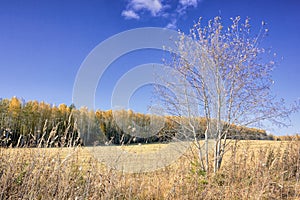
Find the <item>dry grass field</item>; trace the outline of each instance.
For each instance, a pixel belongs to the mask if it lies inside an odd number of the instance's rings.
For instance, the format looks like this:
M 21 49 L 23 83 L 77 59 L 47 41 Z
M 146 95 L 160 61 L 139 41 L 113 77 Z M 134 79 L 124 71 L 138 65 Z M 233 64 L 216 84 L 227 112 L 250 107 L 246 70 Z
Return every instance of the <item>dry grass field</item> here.
M 156 152 L 167 152 L 166 144 L 157 144 L 137 145 L 121 147 L 96 147 L 96 150 L 85 147 L 40 149 L 35 148 L 19 149 L 0 149 L 0 199 L 300 199 L 300 185 L 299 181 L 300 169 L 300 141 L 239 141 L 234 149 L 234 142 L 229 148 L 220 171 L 216 174 L 204 172 L 200 170 L 191 150 L 188 150 L 174 162 L 167 166 L 155 171 L 136 173 L 126 173 L 108 167 L 98 161 L 102 159 L 113 158 L 116 152 L 127 152 L 119 162 L 132 162 L 127 165 L 131 167 L 138 166 L 132 172 L 141 165 L 148 165 L 152 163 L 154 167 L 159 167 L 158 162 L 175 155 L 169 154 L 164 157 L 154 158 Z M 132 155 L 137 155 L 144 158 L 142 160 L 134 161 Z

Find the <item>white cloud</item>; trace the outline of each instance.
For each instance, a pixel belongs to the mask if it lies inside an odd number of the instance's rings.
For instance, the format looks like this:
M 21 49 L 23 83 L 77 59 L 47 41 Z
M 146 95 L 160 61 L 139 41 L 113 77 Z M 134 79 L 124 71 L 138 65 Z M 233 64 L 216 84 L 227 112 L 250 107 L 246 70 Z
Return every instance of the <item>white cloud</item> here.
M 139 15 L 132 10 L 123 10 L 121 15 L 125 17 L 127 19 L 138 19 L 141 17 Z
M 167 24 L 168 25 L 164 28 L 172 29 L 176 29 L 177 27 L 177 19 L 175 18 L 173 18 L 171 22 Z
M 179 0 L 174 4 L 166 3 L 168 2 L 172 2 L 173 0 L 172 1 L 162 0 L 127 0 L 128 3 L 125 10 L 122 11 L 122 16 L 124 16 L 126 20 L 127 19 L 134 19 L 138 20 L 139 19 L 146 13 L 150 14 L 153 17 L 162 17 L 170 20 L 166 27 L 166 28 L 170 28 L 173 29 L 177 28 L 177 19 L 186 14 L 188 8 L 197 8 L 199 3 L 203 0 Z
M 196 8 L 198 7 L 198 3 L 199 3 L 203 0 L 179 0 L 179 3 L 177 8 L 176 11 L 177 12 L 179 16 L 185 15 L 186 13 L 186 11 L 188 7 L 192 7 Z
M 200 0 L 179 0 L 179 3 L 184 7 L 192 6 L 196 8 L 198 4 L 199 1 L 200 3 Z
M 128 3 L 128 8 L 132 9 L 133 11 L 137 11 L 146 10 L 150 12 L 152 16 L 156 16 L 162 11 L 163 7 L 161 0 L 130 0 L 129 5 Z

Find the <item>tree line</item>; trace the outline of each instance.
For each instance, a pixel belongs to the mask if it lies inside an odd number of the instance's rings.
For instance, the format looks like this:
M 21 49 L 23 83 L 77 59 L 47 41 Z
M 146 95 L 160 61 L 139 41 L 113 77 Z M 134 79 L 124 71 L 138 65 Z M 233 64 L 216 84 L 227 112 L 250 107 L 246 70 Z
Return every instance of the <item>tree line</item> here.
M 115 144 L 147 143 L 162 142 L 167 142 L 176 136 L 176 131 L 180 128 L 180 124 L 177 124 L 174 116 L 161 117 L 147 114 L 135 113 L 130 110 L 123 110 L 116 112 L 109 110 L 105 111 L 97 110 L 95 111 L 89 110 L 85 107 L 78 109 L 73 105 L 60 104 L 59 106 L 49 104 L 44 102 L 32 101 L 25 102 L 16 97 L 9 99 L 0 99 L 0 145 L 7 147 L 64 147 L 82 145 Z M 273 137 L 266 134 L 264 130 L 253 128 L 249 128 L 235 125 L 231 125 L 229 138 L 238 139 L 273 139 Z M 164 119 L 164 125 L 154 134 L 148 136 L 140 133 L 148 133 L 151 121 L 155 123 Z M 199 139 L 204 137 L 205 125 L 205 118 L 199 118 L 199 127 L 197 131 Z

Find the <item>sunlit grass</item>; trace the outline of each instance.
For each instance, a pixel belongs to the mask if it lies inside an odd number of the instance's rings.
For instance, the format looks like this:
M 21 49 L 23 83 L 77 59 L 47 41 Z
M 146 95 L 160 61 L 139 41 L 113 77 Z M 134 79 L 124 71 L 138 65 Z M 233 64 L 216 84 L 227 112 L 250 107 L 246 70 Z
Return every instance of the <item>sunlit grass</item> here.
M 169 165 L 156 171 L 139 173 L 124 173 L 113 169 L 100 162 L 87 147 L 39 149 L 35 148 L 11 149 L 0 149 L 0 199 L 87 199 L 110 199 L 114 198 L 129 199 L 299 199 L 300 195 L 299 175 L 300 171 L 300 145 L 298 141 L 287 142 L 271 141 L 239 141 L 237 145 L 237 151 L 233 150 L 233 141 L 229 147 L 220 171 L 216 174 L 202 172 L 198 170 L 193 155 L 189 150 L 177 160 Z M 167 144 L 143 144 L 128 146 L 115 146 L 111 147 L 137 154 L 147 155 L 165 148 Z M 108 147 L 100 145 L 99 150 Z

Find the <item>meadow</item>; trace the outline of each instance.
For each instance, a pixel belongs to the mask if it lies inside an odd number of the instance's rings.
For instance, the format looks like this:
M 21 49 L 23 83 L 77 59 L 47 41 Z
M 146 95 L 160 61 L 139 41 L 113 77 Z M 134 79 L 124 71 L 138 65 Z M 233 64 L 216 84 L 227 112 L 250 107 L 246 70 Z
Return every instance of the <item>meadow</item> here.
M 244 140 L 237 143 L 232 142 L 227 152 L 220 170 L 216 174 L 199 170 L 199 166 L 192 149 L 188 149 L 182 156 L 170 165 L 154 171 L 135 173 L 127 173 L 111 168 L 100 162 L 89 148 L 85 147 L 55 148 L 0 148 L 0 199 L 300 199 L 300 141 L 264 141 Z M 109 147 L 110 151 L 102 149 L 108 147 L 97 147 L 99 152 L 108 157 L 112 156 L 109 152 L 115 148 L 136 154 L 146 156 L 163 148 L 164 144 L 147 144 L 143 145 L 118 146 Z

